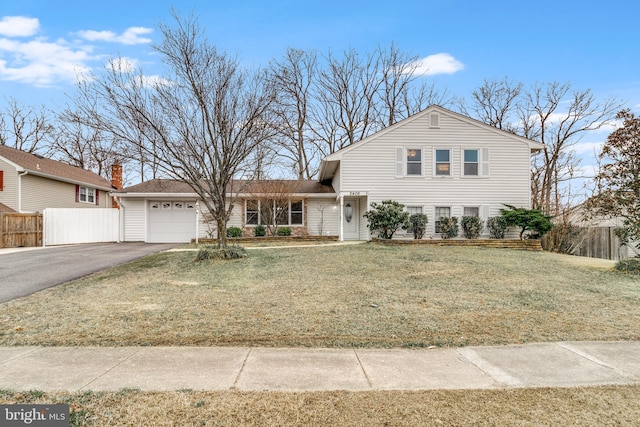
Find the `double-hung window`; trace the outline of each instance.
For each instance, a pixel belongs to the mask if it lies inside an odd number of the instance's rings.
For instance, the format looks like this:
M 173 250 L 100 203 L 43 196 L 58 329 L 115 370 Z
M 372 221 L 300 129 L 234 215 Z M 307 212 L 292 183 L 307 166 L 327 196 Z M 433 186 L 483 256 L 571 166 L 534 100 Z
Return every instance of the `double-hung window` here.
M 464 161 L 463 170 L 464 176 L 479 176 L 479 150 L 475 149 L 466 149 L 463 151 Z
M 479 207 L 464 207 L 463 210 L 463 216 L 479 217 Z
M 97 190 L 92 188 L 83 186 L 80 186 L 76 189 L 78 190 L 77 201 L 84 203 L 95 204 L 96 202 L 96 192 Z
M 435 176 L 451 176 L 451 150 L 447 149 L 435 149 Z
M 410 148 L 406 150 L 406 174 L 413 176 L 418 176 L 422 175 L 422 150 Z
M 435 233 L 440 233 L 440 218 L 449 218 L 451 215 L 451 208 L 449 207 L 436 207 L 435 210 L 435 216 L 434 214 L 435 222 Z

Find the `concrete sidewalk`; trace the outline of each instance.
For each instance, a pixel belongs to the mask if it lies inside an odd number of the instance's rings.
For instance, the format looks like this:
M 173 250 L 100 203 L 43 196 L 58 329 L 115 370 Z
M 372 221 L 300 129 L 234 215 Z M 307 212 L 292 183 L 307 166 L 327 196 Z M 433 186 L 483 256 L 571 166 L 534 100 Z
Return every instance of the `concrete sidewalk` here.
M 566 387 L 640 383 L 640 342 L 561 342 L 489 347 L 469 347 L 454 349 L 341 349 L 188 347 L 0 347 L 0 389 L 53 391 L 118 390 L 126 387 L 152 391 L 167 391 L 183 389 L 203 390 L 304 391 L 337 390 L 363 391 L 370 390 L 485 389 L 524 387 Z

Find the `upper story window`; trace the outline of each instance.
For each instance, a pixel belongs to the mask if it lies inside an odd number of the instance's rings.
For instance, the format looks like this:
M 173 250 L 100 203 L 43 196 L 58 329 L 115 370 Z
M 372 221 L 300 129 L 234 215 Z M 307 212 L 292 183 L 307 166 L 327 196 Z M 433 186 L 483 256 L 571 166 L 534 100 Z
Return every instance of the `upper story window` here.
M 83 203 L 96 204 L 96 194 L 97 190 L 92 188 L 83 186 L 78 186 L 78 192 L 77 201 Z
M 406 149 L 406 175 L 422 175 L 422 149 Z
M 479 150 L 475 149 L 465 149 L 463 153 L 464 160 L 463 171 L 465 176 L 479 176 Z
M 435 149 L 435 176 L 451 176 L 451 151 L 448 149 Z

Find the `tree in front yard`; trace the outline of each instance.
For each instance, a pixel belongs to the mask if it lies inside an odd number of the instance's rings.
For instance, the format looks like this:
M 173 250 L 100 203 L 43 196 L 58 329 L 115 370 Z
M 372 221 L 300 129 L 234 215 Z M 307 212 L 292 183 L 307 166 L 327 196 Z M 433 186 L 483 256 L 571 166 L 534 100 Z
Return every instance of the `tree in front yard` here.
M 406 229 L 409 221 L 409 213 L 404 210 L 404 205 L 392 200 L 386 200 L 379 204 L 373 201 L 370 205 L 371 209 L 363 215 L 368 221 L 368 226 L 371 232 L 377 232 L 380 239 L 391 239 L 396 231 L 401 228 Z
M 108 132 L 116 140 L 123 142 L 153 158 L 163 174 L 184 182 L 197 194 L 216 224 L 218 246 L 226 247 L 226 225 L 231 215 L 234 200 L 247 179 L 253 179 L 255 159 L 261 145 L 272 136 L 270 108 L 275 96 L 260 74 L 241 68 L 239 60 L 219 50 L 207 40 L 204 30 L 193 17 L 183 19 L 174 13 L 175 26 L 161 25 L 162 41 L 154 47 L 169 71 L 164 77 L 144 75 L 141 70 L 135 70 L 130 62 L 122 58 L 110 62 L 103 75 L 87 80 L 82 84 L 76 101 L 78 110 L 90 126 Z
M 623 243 L 627 244 L 631 241 L 640 242 L 640 119 L 628 110 L 623 110 L 616 116 L 623 121 L 623 125 L 609 135 L 600 155 L 601 168 L 596 178 L 598 193 L 587 202 L 586 206 L 592 214 L 611 217 L 619 217 L 623 219 L 623 226 L 615 231 Z M 640 243 L 636 244 L 640 248 Z
M 532 231 L 541 236 L 552 229 L 553 225 L 550 220 L 550 217 L 543 215 L 539 210 L 533 209 L 518 208 L 510 205 L 505 205 L 508 209 L 501 209 L 500 211 L 508 226 L 520 227 L 520 232 L 519 236 L 522 241 L 525 231 Z

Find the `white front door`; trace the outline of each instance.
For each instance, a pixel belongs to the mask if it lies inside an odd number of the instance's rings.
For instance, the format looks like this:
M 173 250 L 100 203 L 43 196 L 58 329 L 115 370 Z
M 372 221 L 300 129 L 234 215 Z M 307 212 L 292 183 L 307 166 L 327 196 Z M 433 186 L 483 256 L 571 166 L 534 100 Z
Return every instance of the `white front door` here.
M 343 215 L 342 219 L 343 223 L 344 236 L 344 240 L 359 240 L 359 203 L 358 199 L 344 198 Z

